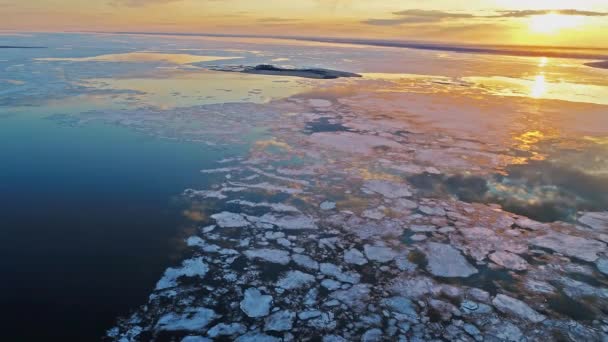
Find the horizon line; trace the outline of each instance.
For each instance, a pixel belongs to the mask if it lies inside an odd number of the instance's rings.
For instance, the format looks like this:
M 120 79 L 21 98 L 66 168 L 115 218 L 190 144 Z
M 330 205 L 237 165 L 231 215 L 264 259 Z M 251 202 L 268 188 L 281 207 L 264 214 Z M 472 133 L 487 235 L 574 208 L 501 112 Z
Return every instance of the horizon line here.
M 573 59 L 608 60 L 608 47 L 568 46 L 542 45 L 512 44 L 481 44 L 435 41 L 370 38 L 326 37 L 287 35 L 245 34 L 178 32 L 146 31 L 89 31 L 85 30 L 65 31 L 30 31 L 0 30 L 0 32 L 29 33 L 60 33 L 70 34 L 85 33 L 100 34 L 178 36 L 205 37 L 250 38 L 280 39 L 326 43 L 358 45 L 397 48 L 405 48 L 432 51 L 440 51 L 460 53 L 485 54 L 525 57 L 571 58 Z M 576 53 L 583 50 L 606 51 L 606 54 L 588 53 Z M 521 49 L 525 48 L 537 49 L 535 51 Z M 561 50 L 563 51 L 546 51 L 551 49 Z

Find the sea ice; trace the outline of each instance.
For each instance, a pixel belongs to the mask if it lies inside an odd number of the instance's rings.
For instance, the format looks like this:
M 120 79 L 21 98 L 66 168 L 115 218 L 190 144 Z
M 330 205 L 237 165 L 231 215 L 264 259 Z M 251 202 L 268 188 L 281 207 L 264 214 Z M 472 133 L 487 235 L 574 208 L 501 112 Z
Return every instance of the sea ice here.
M 250 223 L 240 214 L 228 212 L 223 212 L 211 215 L 211 216 L 217 223 L 220 227 L 227 228 L 238 228 L 248 226 Z
M 209 323 L 217 317 L 216 313 L 213 310 L 205 308 L 194 308 L 186 310 L 182 313 L 169 313 L 162 316 L 156 324 L 155 329 L 161 331 L 196 331 L 204 329 Z
M 606 250 L 606 244 L 596 240 L 591 240 L 579 237 L 556 232 L 552 232 L 545 235 L 536 237 L 530 241 L 532 245 L 553 250 L 553 251 L 577 258 L 589 262 L 595 262 L 598 258 L 598 253 L 602 252 Z
M 272 314 L 266 318 L 264 330 L 269 331 L 287 331 L 292 329 L 294 319 L 295 319 L 296 314 L 290 311 L 285 310 L 279 311 Z
M 306 287 L 315 282 L 316 280 L 314 276 L 306 273 L 300 272 L 302 271 L 289 271 L 277 282 L 277 286 L 284 289 L 289 290 L 297 289 L 299 288 Z
M 433 275 L 441 277 L 468 277 L 479 272 L 470 264 L 468 262 L 460 252 L 450 245 L 437 243 L 429 241 L 423 250 L 425 253 L 428 261 L 427 270 Z
M 202 257 L 199 257 L 194 259 L 190 259 L 183 261 L 180 268 L 168 268 L 165 272 L 162 278 L 157 282 L 156 286 L 156 290 L 161 290 L 177 286 L 177 279 L 183 276 L 190 277 L 194 277 L 196 276 L 202 278 L 205 276 L 209 269 L 206 263 L 204 263 Z
M 345 272 L 338 266 L 334 264 L 328 263 L 321 263 L 320 266 L 320 272 L 328 276 L 334 277 L 342 282 L 346 282 L 348 283 L 355 284 L 359 283 L 360 279 L 360 274 L 353 272 Z
M 412 195 L 412 194 L 409 188 L 406 184 L 383 180 L 370 180 L 365 182 L 362 189 L 365 191 L 380 194 L 387 198 L 394 199 L 402 197 L 408 197 Z
M 506 268 L 518 271 L 522 271 L 528 269 L 528 263 L 524 259 L 519 256 L 515 254 L 503 251 L 499 251 L 492 253 L 488 258 L 495 263 Z
M 345 252 L 343 257 L 345 262 L 347 263 L 359 265 L 363 265 L 367 263 L 368 262 L 363 253 L 353 247 Z
M 365 245 L 364 250 L 366 257 L 370 260 L 379 262 L 384 263 L 391 261 L 397 256 L 397 252 L 396 252 L 390 248 L 382 246 L 377 246 Z
M 251 250 L 246 250 L 244 253 L 248 258 L 253 259 L 261 259 L 265 261 L 285 265 L 289 263 L 291 259 L 289 255 L 289 252 L 281 250 L 273 249 L 255 249 Z
M 492 303 L 499 311 L 517 316 L 523 319 L 536 323 L 540 322 L 546 319 L 546 317 L 529 307 L 528 305 L 521 301 L 511 297 L 502 294 L 498 294 L 492 301 Z
M 248 316 L 254 318 L 267 316 L 269 313 L 271 304 L 273 300 L 272 296 L 268 295 L 264 295 L 256 288 L 250 288 L 245 291 L 244 295 L 244 299 L 240 303 L 240 307 L 243 312 Z

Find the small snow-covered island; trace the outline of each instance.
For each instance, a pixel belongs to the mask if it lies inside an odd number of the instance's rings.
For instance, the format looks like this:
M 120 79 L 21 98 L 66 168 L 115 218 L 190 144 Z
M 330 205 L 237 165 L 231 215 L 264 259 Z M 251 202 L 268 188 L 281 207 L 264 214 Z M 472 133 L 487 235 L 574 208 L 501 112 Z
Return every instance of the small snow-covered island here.
M 289 76 L 316 79 L 335 79 L 340 78 L 363 77 L 360 75 L 355 73 L 319 68 L 283 68 L 268 64 L 261 64 L 256 66 L 224 66 L 211 69 L 217 71 L 238 72 L 252 74 L 279 76 Z

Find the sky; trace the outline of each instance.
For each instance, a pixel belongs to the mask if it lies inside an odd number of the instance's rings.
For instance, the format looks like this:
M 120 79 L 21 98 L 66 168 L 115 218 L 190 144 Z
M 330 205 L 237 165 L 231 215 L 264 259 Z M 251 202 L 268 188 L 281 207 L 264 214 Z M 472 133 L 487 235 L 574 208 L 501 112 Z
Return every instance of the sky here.
M 0 0 L 0 31 L 95 31 L 112 32 L 121 31 L 238 34 L 394 39 L 462 43 L 608 47 L 608 0 L 348 0 L 106 0 Z

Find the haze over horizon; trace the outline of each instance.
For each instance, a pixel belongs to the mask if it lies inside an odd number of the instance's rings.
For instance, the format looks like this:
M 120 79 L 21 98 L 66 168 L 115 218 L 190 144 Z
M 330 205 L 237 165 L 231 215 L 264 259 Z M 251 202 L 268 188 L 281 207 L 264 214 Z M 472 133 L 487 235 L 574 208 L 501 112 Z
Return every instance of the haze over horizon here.
M 597 47 L 608 47 L 602 34 L 608 29 L 608 2 L 600 0 L 579 1 L 567 0 L 552 1 L 546 0 L 530 2 L 525 1 L 483 0 L 472 4 L 464 0 L 451 1 L 441 0 L 425 2 L 391 0 L 372 3 L 361 0 L 294 0 L 280 3 L 264 4 L 241 0 L 98 0 L 84 2 L 79 0 L 41 0 L 34 3 L 18 3 L 8 0 L 0 0 L 0 6 L 5 14 L 0 31 L 54 31 L 147 32 L 172 33 L 301 36 L 430 41 L 451 43 Z

